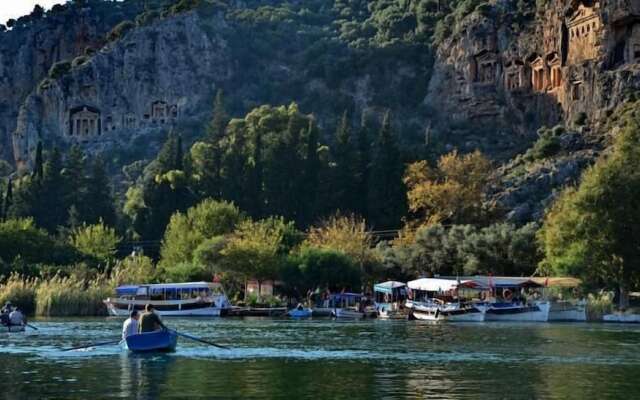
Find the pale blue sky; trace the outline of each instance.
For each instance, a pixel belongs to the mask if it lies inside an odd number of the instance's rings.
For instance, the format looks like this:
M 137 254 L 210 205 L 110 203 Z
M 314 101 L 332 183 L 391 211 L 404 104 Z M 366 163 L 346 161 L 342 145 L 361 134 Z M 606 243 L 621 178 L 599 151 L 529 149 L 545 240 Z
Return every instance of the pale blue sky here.
M 28 14 L 32 11 L 35 5 L 38 4 L 48 10 L 55 4 L 62 4 L 66 3 L 66 0 L 0 0 L 0 24 L 5 24 L 8 19 L 13 18 L 17 18 L 23 15 Z

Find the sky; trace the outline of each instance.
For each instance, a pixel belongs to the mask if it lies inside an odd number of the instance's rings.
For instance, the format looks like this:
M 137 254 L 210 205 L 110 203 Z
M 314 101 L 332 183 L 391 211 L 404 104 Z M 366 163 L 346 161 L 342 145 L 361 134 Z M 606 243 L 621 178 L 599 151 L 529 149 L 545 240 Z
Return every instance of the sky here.
M 31 12 L 37 3 L 47 10 L 56 4 L 62 4 L 66 3 L 66 0 L 0 0 L 0 24 L 4 24 L 8 19 L 13 18 L 17 19 L 19 17 Z

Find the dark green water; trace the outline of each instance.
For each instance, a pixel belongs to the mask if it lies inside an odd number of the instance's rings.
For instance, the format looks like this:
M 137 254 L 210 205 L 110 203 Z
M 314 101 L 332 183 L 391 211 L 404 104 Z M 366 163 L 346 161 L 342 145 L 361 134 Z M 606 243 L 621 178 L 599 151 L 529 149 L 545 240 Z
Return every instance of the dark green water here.
M 34 322 L 41 329 L 23 334 L 0 334 L 0 396 L 9 399 L 65 398 L 95 399 L 109 397 L 142 399 L 179 398 L 391 399 L 396 398 L 463 399 L 526 399 L 547 398 L 570 399 L 640 399 L 640 327 L 598 324 L 432 324 L 401 321 L 336 322 L 326 319 L 303 321 L 261 319 L 168 319 L 168 325 L 219 343 L 233 345 L 233 350 L 221 350 L 180 338 L 177 352 L 169 355 L 132 355 L 114 346 L 82 351 L 62 352 L 63 347 L 116 339 L 120 332 L 121 319 L 71 319 Z

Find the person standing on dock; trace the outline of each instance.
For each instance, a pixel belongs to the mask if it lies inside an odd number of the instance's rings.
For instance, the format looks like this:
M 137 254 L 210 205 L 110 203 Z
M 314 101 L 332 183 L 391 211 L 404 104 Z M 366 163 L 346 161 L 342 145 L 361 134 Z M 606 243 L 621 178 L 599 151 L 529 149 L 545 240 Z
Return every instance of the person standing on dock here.
M 127 337 L 138 333 L 139 327 L 138 321 L 139 317 L 138 311 L 134 310 L 130 312 L 130 317 L 124 321 L 122 331 L 122 338 L 124 341 Z
M 163 324 L 158 315 L 154 311 L 154 307 L 150 304 L 146 304 L 145 311 L 140 318 L 139 329 L 140 333 L 151 332 L 156 331 L 162 329 L 167 329 L 167 327 Z

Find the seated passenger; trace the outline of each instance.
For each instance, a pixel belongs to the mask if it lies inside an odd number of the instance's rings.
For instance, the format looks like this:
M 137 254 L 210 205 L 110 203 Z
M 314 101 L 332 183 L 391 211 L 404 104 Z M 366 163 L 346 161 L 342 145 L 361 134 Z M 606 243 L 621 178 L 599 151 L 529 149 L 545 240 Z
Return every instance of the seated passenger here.
M 150 304 L 146 304 L 145 311 L 140 318 L 139 325 L 139 329 L 140 333 L 150 332 L 157 331 L 163 329 L 167 329 L 160 319 L 160 318 L 154 311 L 154 307 Z

